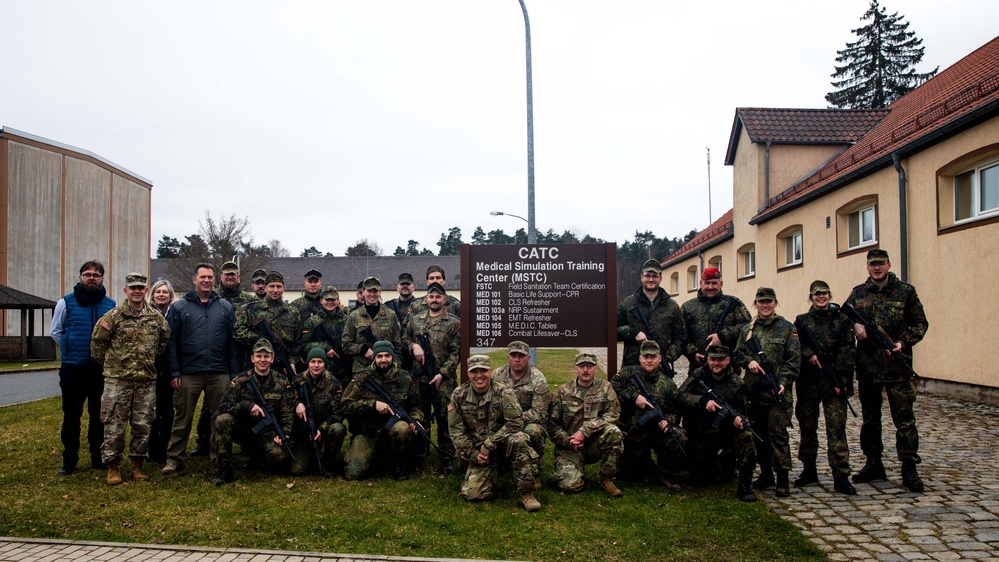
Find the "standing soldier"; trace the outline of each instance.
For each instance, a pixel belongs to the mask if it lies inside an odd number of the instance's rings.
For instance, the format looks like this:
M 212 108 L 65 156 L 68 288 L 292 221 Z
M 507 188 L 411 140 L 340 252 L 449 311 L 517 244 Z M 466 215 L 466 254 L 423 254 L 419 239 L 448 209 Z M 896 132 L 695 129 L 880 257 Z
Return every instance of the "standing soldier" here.
M 656 481 L 673 492 L 681 491 L 680 486 L 672 481 L 673 473 L 679 469 L 684 453 L 682 448 L 687 438 L 679 425 L 682 402 L 678 388 L 672 378 L 660 376 L 661 350 L 658 344 L 651 339 L 643 341 L 640 350 L 640 365 L 625 367 L 610 380 L 621 404 L 621 415 L 618 425 L 626 436 L 621 471 L 635 479 L 644 480 L 651 465 L 650 450 L 656 453 Z M 662 415 L 656 416 L 650 397 L 658 406 Z M 639 388 L 632 377 L 638 378 L 644 390 Z M 650 396 L 643 395 L 646 390 Z
M 372 347 L 376 341 L 389 341 L 393 347 L 395 358 L 400 360 L 402 347 L 400 325 L 393 311 L 383 306 L 380 301 L 381 287 L 379 279 L 375 277 L 368 277 L 362 281 L 364 303 L 350 313 L 346 322 L 342 339 L 342 345 L 345 352 L 353 357 L 352 372 L 357 372 L 371 365 L 374 357 Z
M 750 400 L 750 419 L 762 437 L 762 441 L 757 453 L 757 459 L 761 468 L 761 475 L 753 484 L 754 489 L 762 490 L 775 485 L 773 468 L 776 468 L 776 497 L 786 497 L 790 496 L 789 477 L 792 462 L 787 427 L 791 424 L 790 413 L 792 409 L 792 384 L 797 379 L 800 368 L 800 346 L 794 325 L 775 312 L 778 302 L 773 288 L 762 287 L 757 290 L 754 305 L 758 313 L 753 322 L 742 329 L 735 356 L 737 365 L 746 370 L 744 379 L 752 392 Z M 765 373 L 774 378 L 777 385 L 777 395 L 763 380 Z M 754 339 L 762 350 L 763 356 L 753 349 Z
M 257 302 L 266 299 L 266 284 L 267 271 L 263 269 L 256 269 L 252 275 L 252 285 Z
M 322 275 L 317 269 L 311 269 L 304 274 L 304 294 L 290 303 L 292 307 L 296 308 L 299 311 L 300 319 L 303 324 L 312 316 L 322 310 L 320 299 L 322 287 Z
M 356 480 L 366 477 L 376 456 L 389 454 L 394 480 L 408 480 L 408 464 L 416 427 L 398 418 L 397 413 L 367 382 L 369 378 L 385 392 L 418 423 L 422 423 L 422 413 L 419 408 L 419 393 L 417 383 L 407 372 L 400 370 L 395 360 L 395 348 L 389 341 L 378 341 L 372 347 L 374 359 L 372 364 L 355 375 L 344 391 L 342 405 L 352 437 L 350 446 L 345 459 L 345 479 Z M 385 427 L 393 418 L 397 421 Z
M 538 455 L 537 462 L 538 486 L 540 487 L 541 463 L 544 453 L 547 436 L 547 418 L 552 396 L 547 380 L 540 370 L 530 365 L 530 347 L 523 341 L 514 341 L 509 344 L 507 357 L 508 363 L 495 370 L 492 376 L 493 381 L 507 385 L 515 392 L 524 414 L 524 426 L 523 431 L 529 438 L 532 447 Z
M 467 500 L 474 501 L 490 499 L 497 484 L 501 464 L 505 461 L 512 465 L 518 490 L 521 494 L 521 503 L 528 512 L 541 510 L 541 505 L 533 495 L 537 480 L 537 454 L 530 444 L 528 436 L 521 431 L 524 421 L 518 398 L 511 389 L 491 379 L 491 368 L 489 355 L 474 355 L 468 359 L 468 382 L 461 385 L 452 395 L 448 416 L 450 428 L 459 456 L 469 463 L 461 489 L 461 495 Z
M 232 261 L 228 261 L 222 265 L 220 283 L 216 293 L 231 304 L 233 308 L 238 310 L 243 305 L 257 300 L 255 294 L 247 291 L 242 291 L 240 287 L 240 275 L 238 265 Z
M 293 372 L 285 373 L 289 378 L 295 375 L 295 364 L 299 357 L 298 340 L 302 333 L 302 326 L 298 311 L 283 300 L 284 283 L 282 274 L 276 271 L 270 271 L 266 278 L 266 296 L 264 300 L 248 304 L 237 316 L 234 338 L 248 348 L 255 345 L 260 338 L 267 338 L 275 355 L 273 361 L 279 365 L 286 361 Z
M 398 320 L 404 329 L 405 326 L 405 319 L 411 305 L 415 300 L 413 293 L 414 280 L 412 274 L 406 272 L 398 274 L 397 283 L 397 289 L 398 297 L 385 303 L 385 306 L 395 312 Z
M 445 273 L 442 267 L 438 265 L 431 265 L 426 272 L 426 281 L 428 288 L 433 283 L 437 283 L 446 288 L 446 282 Z M 451 314 L 460 318 L 460 301 L 456 298 L 452 296 L 448 296 L 445 305 L 445 309 Z M 417 314 L 427 309 L 426 295 L 415 300 L 410 306 L 409 315 Z
M 601 487 L 608 496 L 619 497 L 624 494 L 613 483 L 624 447 L 622 432 L 616 425 L 620 415 L 620 406 L 613 388 L 607 380 L 595 378 L 598 368 L 596 355 L 582 351 L 575 356 L 575 379 L 559 387 L 554 394 L 549 411 L 548 426 L 549 435 L 555 446 L 554 475 L 561 490 L 570 493 L 577 493 L 584 488 L 584 465 L 600 461 Z
M 444 286 L 431 282 L 426 299 L 429 309 L 410 317 L 403 335 L 403 346 L 412 353 L 414 368 L 411 374 L 420 383 L 420 395 L 423 414 L 428 424 L 433 420 L 437 422 L 438 451 L 441 476 L 453 473 L 454 446 L 449 435 L 448 422 L 449 399 L 457 384 L 459 372 L 460 334 L 460 320 L 443 308 L 446 297 Z M 426 445 L 417 444 L 417 456 L 426 455 Z
M 618 306 L 617 319 L 617 339 L 624 342 L 622 366 L 639 366 L 639 349 L 644 341 L 655 340 L 663 354 L 663 363 L 661 367 L 667 375 L 672 378 L 673 372 L 672 364 L 683 352 L 686 338 L 684 322 L 680 307 L 661 286 L 661 265 L 657 260 L 651 259 L 643 263 L 641 279 L 642 286 L 633 294 L 626 297 Z
M 713 346 L 708 348 L 706 355 L 706 365 L 693 370 L 680 388 L 680 394 L 690 413 L 683 420 L 689 436 L 687 449 L 692 483 L 696 485 L 706 485 L 714 481 L 718 473 L 717 460 L 719 451 L 734 451 L 735 463 L 738 470 L 738 482 L 737 495 L 741 501 L 751 502 L 757 500 L 751 484 L 755 461 L 755 445 L 747 417 L 749 389 L 732 366 L 729 348 L 723 346 Z M 729 409 L 709 394 L 708 390 L 714 393 Z
M 278 468 L 288 457 L 286 449 L 289 445 L 279 437 L 275 426 L 280 427 L 286 438 L 291 435 L 297 401 L 296 393 L 285 376 L 271 368 L 274 358 L 274 351 L 269 341 L 261 337 L 252 347 L 252 358 L 253 368 L 232 380 L 223 397 L 215 419 L 218 448 L 216 466 L 217 472 L 211 483 L 218 486 L 232 481 L 232 443 L 236 442 L 250 455 L 250 467 Z M 273 419 L 256 434 L 253 429 L 268 415 L 251 385 L 255 385 L 277 419 Z
M 896 446 L 898 457 L 902 464 L 902 477 L 904 486 L 911 491 L 921 493 L 925 489 L 916 467 L 921 460 L 918 454 L 918 433 L 913 408 L 916 395 L 911 368 L 912 348 L 923 339 L 928 328 L 928 321 L 914 286 L 899 280 L 892 272 L 888 252 L 878 249 L 867 253 L 867 269 L 869 277 L 865 283 L 855 287 L 845 303 L 853 306 L 872 324 L 878 326 L 894 345 L 892 351 L 906 361 L 907 365 L 900 364 L 884 349 L 878 346 L 874 337 L 862 324 L 854 324 L 853 328 L 858 340 L 857 379 L 863 420 L 860 435 L 861 448 L 866 457 L 866 464 L 852 477 L 855 484 L 886 479 L 882 458 L 883 450 L 881 413 L 884 392 L 887 397 L 896 431 Z
M 686 330 L 686 354 L 691 370 L 704 364 L 705 350 L 708 346 L 724 346 L 731 350 L 735 349 L 740 329 L 751 321 L 751 317 L 745 305 L 737 297 L 722 294 L 723 283 L 720 270 L 712 267 L 704 270 L 701 276 L 696 298 L 684 302 L 681 308 Z M 719 319 L 722 323 L 718 329 Z
M 856 354 L 854 338 L 849 320 L 841 313 L 838 306 L 830 303 L 831 295 L 829 285 L 818 279 L 809 286 L 811 307 L 808 312 L 797 316 L 795 323 L 801 343 L 801 375 L 797 382 L 797 402 L 795 412 L 799 424 L 800 438 L 798 457 L 803 463 L 802 474 L 793 482 L 797 487 L 819 482 L 816 466 L 819 444 L 817 433 L 820 402 L 823 409 L 826 429 L 828 462 L 832 472 L 835 490 L 847 495 L 856 495 L 856 490 L 849 480 L 850 473 L 849 450 L 846 434 L 847 412 L 847 401 L 853 392 L 853 375 Z M 820 349 L 809 348 L 809 342 L 818 345 Z M 821 364 L 819 354 L 829 363 Z M 812 338 L 805 336 L 806 331 Z
M 132 479 L 142 482 L 150 478 L 142 472 L 144 462 L 148 455 L 148 441 L 155 414 L 156 357 L 165 351 L 170 331 L 165 319 L 143 299 L 148 289 L 146 276 L 138 273 L 129 273 L 125 279 L 126 301 L 102 316 L 93 329 L 91 343 L 92 355 L 104 368 L 105 383 L 101 403 L 102 421 L 104 425 L 104 439 L 101 451 L 103 461 L 108 467 L 106 482 L 110 485 L 122 484 L 120 465 L 123 456 L 126 425 L 131 425 L 131 437 L 129 447 Z
M 347 430 L 343 423 L 341 403 L 343 389 L 339 382 L 326 368 L 325 353 L 319 348 L 314 348 L 308 354 L 307 371 L 293 381 L 293 386 L 299 394 L 296 415 L 301 421 L 296 427 L 293 440 L 295 457 L 291 469 L 291 474 L 298 475 L 306 472 L 311 458 L 315 458 L 316 447 L 313 442 L 317 442 L 319 451 L 322 470 L 322 476 L 331 477 L 337 472 L 336 468 L 342 462 L 340 454 Z M 304 391 L 308 393 L 316 433 L 310 436 L 306 430 L 308 426 L 308 412 L 300 393 Z
M 308 355 L 313 349 L 320 349 L 326 358 L 328 371 L 343 385 L 350 381 L 352 373 L 352 359 L 342 350 L 342 336 L 347 317 L 345 311 L 340 308 L 340 301 L 339 294 L 336 288 L 332 286 L 324 286 L 321 292 L 321 301 L 322 310 L 304 322 L 300 343 L 302 353 Z

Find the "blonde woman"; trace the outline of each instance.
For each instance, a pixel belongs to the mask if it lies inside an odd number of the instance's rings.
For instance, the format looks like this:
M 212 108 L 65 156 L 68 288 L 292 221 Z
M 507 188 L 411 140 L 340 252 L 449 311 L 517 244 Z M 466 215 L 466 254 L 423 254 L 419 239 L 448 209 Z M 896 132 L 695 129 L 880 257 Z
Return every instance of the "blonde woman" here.
M 166 353 L 156 357 L 157 378 L 156 387 L 156 416 L 151 429 L 148 448 L 148 453 L 150 461 L 158 463 L 166 463 L 166 452 L 169 442 L 174 414 L 173 403 L 173 392 Z M 161 278 L 154 283 L 146 296 L 149 304 L 166 318 L 169 314 L 170 306 L 176 298 L 175 292 L 170 282 Z

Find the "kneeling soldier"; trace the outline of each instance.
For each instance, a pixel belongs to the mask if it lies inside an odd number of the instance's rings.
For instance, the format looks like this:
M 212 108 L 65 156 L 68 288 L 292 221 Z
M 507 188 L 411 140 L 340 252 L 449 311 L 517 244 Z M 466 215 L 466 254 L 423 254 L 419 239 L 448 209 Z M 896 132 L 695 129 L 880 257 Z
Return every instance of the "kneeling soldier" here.
M 292 475 L 304 474 L 308 469 L 311 459 L 315 459 L 318 450 L 317 468 L 322 476 L 332 477 L 336 472 L 335 468 L 342 462 L 340 453 L 346 432 L 341 409 L 342 389 L 338 379 L 326 369 L 326 355 L 321 348 L 312 348 L 308 355 L 307 372 L 294 380 L 293 386 L 298 394 L 299 402 L 296 408 L 296 415 L 301 421 L 296 427 L 293 440 L 295 457 L 291 470 Z M 302 392 L 308 393 L 308 402 L 313 412 L 308 413 Z M 310 436 L 307 430 L 311 422 L 316 432 Z

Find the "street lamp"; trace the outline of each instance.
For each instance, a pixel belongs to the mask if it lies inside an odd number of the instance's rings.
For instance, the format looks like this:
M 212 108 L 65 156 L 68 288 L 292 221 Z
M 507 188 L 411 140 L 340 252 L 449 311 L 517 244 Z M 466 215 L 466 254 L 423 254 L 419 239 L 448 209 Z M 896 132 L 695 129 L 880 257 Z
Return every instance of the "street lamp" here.
M 528 161 L 528 219 L 525 219 L 528 225 L 528 243 L 533 244 L 537 243 L 537 235 L 535 217 L 535 194 L 534 169 L 533 110 L 532 69 L 530 27 L 528 14 L 524 0 L 519 0 L 525 20 L 526 70 L 527 100 Z
M 527 219 L 518 215 L 513 214 L 499 211 L 491 211 L 490 214 L 492 216 L 509 216 L 517 218 L 527 222 L 530 227 L 530 221 Z

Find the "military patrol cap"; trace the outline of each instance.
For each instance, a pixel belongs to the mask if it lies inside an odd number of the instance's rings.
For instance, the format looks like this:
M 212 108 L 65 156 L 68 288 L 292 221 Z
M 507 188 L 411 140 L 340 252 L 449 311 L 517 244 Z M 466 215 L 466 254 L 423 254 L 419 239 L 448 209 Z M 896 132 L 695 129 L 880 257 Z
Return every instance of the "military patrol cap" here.
M 595 354 L 587 352 L 579 352 L 575 357 L 574 365 L 580 365 L 585 363 L 594 364 L 594 365 L 598 364 Z
M 337 288 L 333 286 L 324 286 L 320 293 L 321 299 L 334 300 L 339 298 L 339 294 Z
M 831 292 L 828 284 L 821 280 L 816 280 L 811 283 L 809 290 L 809 294 L 814 295 L 821 292 L 829 293 Z
M 437 265 L 432 265 L 427 268 L 426 272 L 426 276 L 428 279 L 432 272 L 438 272 L 441 274 L 442 278 L 446 280 L 446 275 L 444 270 L 441 266 Z
M 260 352 L 267 352 L 273 354 L 274 350 L 272 345 L 270 341 L 265 338 L 259 338 L 252 348 L 253 353 Z
M 321 359 L 326 360 L 326 355 L 322 349 L 318 347 L 314 347 L 309 353 L 307 357 L 307 363 L 314 359 L 318 358 Z
M 701 280 L 706 280 L 721 279 L 721 273 L 719 269 L 714 267 L 709 267 L 704 270 L 701 275 Z
M 363 289 L 364 280 L 360 281 L 359 281 L 357 285 L 357 291 L 362 291 Z
M 313 278 L 322 279 L 322 275 L 318 270 L 314 269 L 311 269 L 304 274 L 304 278 L 307 279 Z
M 642 268 L 642 273 L 649 272 L 660 273 L 662 272 L 661 263 L 657 260 L 653 259 L 649 259 L 643 263 Z
M 125 287 L 129 288 L 132 287 L 143 287 L 147 286 L 147 277 L 139 273 L 132 272 L 126 275 L 125 282 Z
M 394 355 L 395 350 L 393 345 L 390 341 L 381 340 L 376 342 L 371 348 L 374 355 L 376 355 L 379 353 L 389 353 Z
M 221 267 L 221 273 L 238 273 L 239 269 L 238 265 L 232 261 L 226 261 Z
M 517 353 L 524 355 L 529 355 L 530 351 L 528 344 L 522 341 L 512 341 L 508 346 L 508 354 L 512 354 Z
M 266 282 L 267 271 L 263 269 L 256 269 L 252 274 L 252 281 L 256 283 L 257 282 Z
M 446 295 L 446 291 L 440 283 L 434 282 L 429 285 L 427 289 L 427 293 L 433 292 L 437 292 L 443 295 Z
M 284 283 L 284 279 L 282 274 L 277 271 L 271 271 L 266 274 L 265 282 L 268 284 L 277 282 Z
M 763 287 L 759 287 L 756 293 L 755 299 L 756 301 L 767 300 L 776 300 L 776 294 L 774 288 Z
M 867 263 L 879 262 L 883 261 L 885 262 L 890 261 L 889 256 L 886 250 L 879 249 L 870 250 L 867 254 Z
M 643 341 L 640 347 L 640 355 L 652 355 L 657 356 L 661 354 L 661 349 L 657 342 L 648 339 Z
M 376 288 L 380 289 L 381 285 L 380 280 L 376 277 L 371 276 L 366 278 L 362 281 L 362 288 L 366 290 L 372 288 Z
M 411 273 L 405 272 L 404 273 L 400 273 L 397 280 L 397 284 L 407 283 L 414 284 L 414 279 Z
M 469 357 L 467 364 L 467 371 L 482 370 L 491 370 L 491 358 L 487 355 L 477 354 Z
M 707 350 L 707 357 L 712 358 L 725 358 L 730 357 L 730 351 L 727 346 L 719 345 L 714 346 L 710 346 Z

